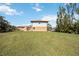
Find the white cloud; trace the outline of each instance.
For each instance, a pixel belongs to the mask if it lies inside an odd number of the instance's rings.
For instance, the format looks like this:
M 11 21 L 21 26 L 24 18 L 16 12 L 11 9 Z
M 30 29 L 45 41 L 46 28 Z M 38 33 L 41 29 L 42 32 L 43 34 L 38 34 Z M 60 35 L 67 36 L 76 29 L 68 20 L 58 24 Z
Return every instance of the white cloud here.
M 34 9 L 38 12 L 42 10 L 43 9 L 41 9 L 37 7 L 33 7 L 33 9 Z
M 54 15 L 45 15 L 47 16 L 43 16 L 42 20 L 46 20 L 50 21 L 51 20 L 55 20 L 56 18 L 56 16 Z
M 5 3 L 5 5 L 11 5 L 11 3 Z
M 12 4 L 10 3 L 0 3 L 0 5 L 6 5 L 10 6 Z
M 49 22 L 52 26 L 52 27 L 56 27 L 56 23 L 57 15 L 45 15 L 47 16 L 43 16 L 42 19 L 43 20 L 48 20 Z
M 19 15 L 23 13 L 21 10 L 21 12 L 17 12 L 16 9 L 14 9 L 7 5 L 0 5 L 0 12 L 1 12 L 7 15 Z
M 38 3 L 36 3 L 34 7 L 32 7 L 35 11 L 40 12 L 38 11 L 42 11 L 42 9 Z

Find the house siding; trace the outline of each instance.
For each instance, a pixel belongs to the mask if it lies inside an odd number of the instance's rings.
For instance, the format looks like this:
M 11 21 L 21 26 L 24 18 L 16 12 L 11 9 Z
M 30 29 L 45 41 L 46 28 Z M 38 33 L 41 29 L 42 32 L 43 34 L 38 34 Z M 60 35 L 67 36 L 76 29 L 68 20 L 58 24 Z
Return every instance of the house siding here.
M 47 25 L 48 21 L 32 21 L 31 23 L 33 24 L 30 26 L 22 26 L 16 27 L 20 30 L 27 31 L 47 31 Z
M 33 26 L 32 29 L 32 31 L 47 31 L 47 26 Z
M 35 21 L 31 21 L 32 25 L 32 31 L 47 31 L 47 25 L 48 21 L 36 20 Z

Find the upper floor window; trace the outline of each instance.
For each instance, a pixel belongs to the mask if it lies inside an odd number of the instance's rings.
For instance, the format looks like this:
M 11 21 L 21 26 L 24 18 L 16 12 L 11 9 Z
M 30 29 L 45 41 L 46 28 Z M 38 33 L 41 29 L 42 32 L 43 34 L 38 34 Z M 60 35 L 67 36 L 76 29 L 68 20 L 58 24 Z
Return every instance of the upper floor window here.
M 39 23 L 40 25 L 40 22 Z

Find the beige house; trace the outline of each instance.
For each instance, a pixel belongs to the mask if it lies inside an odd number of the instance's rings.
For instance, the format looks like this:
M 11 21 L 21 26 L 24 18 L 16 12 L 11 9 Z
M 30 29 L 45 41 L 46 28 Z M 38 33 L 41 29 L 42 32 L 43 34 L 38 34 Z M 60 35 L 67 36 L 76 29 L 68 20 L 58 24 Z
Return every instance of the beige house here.
M 47 31 L 47 25 L 48 21 L 46 20 L 33 20 L 32 21 L 31 20 L 32 26 L 31 30 L 34 31 Z
M 25 31 L 47 31 L 47 25 L 48 21 L 44 20 L 33 20 L 31 21 L 32 25 L 30 26 L 20 26 L 16 27 L 20 30 Z

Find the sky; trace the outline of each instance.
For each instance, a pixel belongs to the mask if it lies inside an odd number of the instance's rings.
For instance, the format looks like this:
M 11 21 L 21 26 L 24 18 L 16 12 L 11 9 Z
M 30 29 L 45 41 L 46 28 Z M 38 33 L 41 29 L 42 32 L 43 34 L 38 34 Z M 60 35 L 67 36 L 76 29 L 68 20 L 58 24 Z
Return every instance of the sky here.
M 53 27 L 57 26 L 56 25 L 57 13 L 59 6 L 63 6 L 65 4 L 61 3 L 0 3 L 0 16 L 4 16 L 6 20 L 10 22 L 10 24 L 17 26 L 21 26 L 22 24 L 22 26 L 29 25 L 32 23 L 29 21 L 34 20 L 48 20 L 49 22 L 52 26 Z

